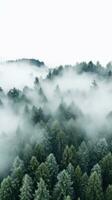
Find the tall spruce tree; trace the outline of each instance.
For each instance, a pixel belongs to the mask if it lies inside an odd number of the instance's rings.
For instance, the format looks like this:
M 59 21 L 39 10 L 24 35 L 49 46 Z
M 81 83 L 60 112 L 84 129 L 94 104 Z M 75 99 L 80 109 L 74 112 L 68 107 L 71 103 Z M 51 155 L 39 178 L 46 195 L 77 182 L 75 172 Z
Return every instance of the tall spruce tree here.
M 78 165 L 75 170 L 74 175 L 74 183 L 75 193 L 77 198 L 80 197 L 81 188 L 81 184 L 82 172 L 80 166 Z
M 13 189 L 12 180 L 10 176 L 6 177 L 8 178 L 4 178 L 1 184 L 0 193 L 0 200 L 13 200 Z
M 112 200 L 112 185 L 109 185 L 107 188 L 105 198 L 107 200 Z
M 103 192 L 102 188 L 101 179 L 100 180 L 99 176 L 96 171 L 92 173 L 90 177 L 88 182 L 87 193 L 87 200 L 103 200 Z
M 51 187 L 51 190 L 56 182 L 56 180 L 58 173 L 58 165 L 56 160 L 53 154 L 52 153 L 50 154 L 49 155 L 46 160 L 46 165 L 49 171 L 49 179 Z
M 50 199 L 49 192 L 46 187 L 46 185 L 43 179 L 41 178 L 40 177 L 40 182 L 38 184 L 38 188 L 35 192 L 35 196 L 34 200 L 49 200 Z
M 67 171 L 65 170 L 64 170 L 60 172 L 57 177 L 58 181 L 55 187 L 54 192 L 54 199 L 58 200 L 62 200 L 62 199 L 64 200 L 67 196 L 68 194 L 71 198 L 73 194 L 73 186 L 72 188 L 73 182 L 72 184 L 71 178 Z
M 20 190 L 20 200 L 32 200 L 33 198 L 33 185 L 31 177 L 28 175 L 26 173 L 23 179 L 23 183 L 22 186 Z

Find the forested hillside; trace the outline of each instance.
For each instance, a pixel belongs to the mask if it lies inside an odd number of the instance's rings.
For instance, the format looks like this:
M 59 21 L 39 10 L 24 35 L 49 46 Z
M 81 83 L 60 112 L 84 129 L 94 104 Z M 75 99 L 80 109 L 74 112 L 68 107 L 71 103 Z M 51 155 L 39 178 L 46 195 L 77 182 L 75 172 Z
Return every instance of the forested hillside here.
M 7 91 L 0 87 L 0 173 L 0 200 L 112 200 L 112 65 L 110 62 L 105 69 L 99 63 L 95 64 L 91 62 L 87 63 L 79 63 L 74 66 L 61 66 L 49 70 L 45 78 L 35 77 L 33 81 L 33 88 L 27 85 L 22 89 L 14 87 Z

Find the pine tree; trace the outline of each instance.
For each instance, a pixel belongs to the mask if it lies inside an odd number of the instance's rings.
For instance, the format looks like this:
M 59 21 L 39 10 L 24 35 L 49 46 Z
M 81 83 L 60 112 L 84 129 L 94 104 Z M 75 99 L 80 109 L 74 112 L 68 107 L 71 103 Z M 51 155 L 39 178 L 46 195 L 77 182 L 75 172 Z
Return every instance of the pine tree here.
M 100 162 L 101 169 L 102 173 L 103 185 L 104 190 L 108 185 L 108 184 L 112 184 L 112 154 L 110 153 L 106 155 Z
M 88 182 L 87 191 L 87 200 L 103 200 L 103 193 L 102 188 L 101 181 L 98 174 L 96 173 L 98 172 L 93 172 L 90 177 Z
M 40 182 L 38 184 L 38 188 L 35 192 L 35 196 L 34 200 L 49 200 L 50 199 L 49 194 L 49 192 L 46 187 L 44 180 L 41 178 L 40 177 Z
M 14 161 L 13 164 L 12 168 L 12 172 L 19 167 L 24 168 L 24 164 L 23 161 L 18 157 L 20 156 L 17 156 Z
M 23 162 L 19 157 L 15 157 L 17 158 L 15 159 L 13 164 L 11 176 L 12 178 L 12 182 L 14 190 L 15 200 L 18 200 L 20 192 L 20 188 L 22 183 L 22 180 L 24 175 L 24 171 L 25 171 Z
M 80 188 L 81 184 L 82 172 L 80 166 L 78 165 L 75 170 L 74 175 L 74 183 L 75 193 L 77 198 L 80 197 Z
M 4 178 L 1 184 L 0 193 L 0 200 L 12 200 L 13 198 L 13 191 L 12 180 L 10 176 L 6 177 L 8 178 Z
M 46 165 L 49 171 L 49 176 L 51 188 L 53 187 L 56 182 L 56 180 L 58 172 L 58 165 L 56 160 L 53 154 L 52 153 L 50 154 L 49 155 L 46 160 Z
M 44 178 L 43 179 L 48 186 L 50 182 L 50 181 L 49 177 L 50 178 L 49 168 L 48 170 L 48 168 L 46 164 L 47 163 L 42 162 L 39 166 L 36 173 L 37 182 L 38 180 L 39 182 L 40 178 Z
M 69 163 L 73 164 L 75 167 L 76 161 L 76 151 L 74 146 L 72 145 L 69 147 L 67 144 L 66 146 L 63 153 L 62 161 L 63 167 L 67 167 Z
M 88 170 L 89 158 L 89 153 L 88 148 L 85 142 L 83 141 L 79 147 L 78 154 L 78 158 L 79 164 L 81 168 L 83 171 L 84 172 L 86 172 Z
M 31 146 L 32 145 L 26 144 L 24 148 L 23 153 L 24 163 L 26 167 L 28 165 L 30 160 L 32 156 L 32 150 Z
M 73 184 L 71 180 L 70 176 L 66 170 L 64 170 L 60 172 L 57 177 L 58 181 L 55 187 L 54 192 L 54 199 L 58 199 L 59 200 L 66 198 L 68 194 L 71 198 L 72 197 L 73 191 L 73 189 L 72 184 Z
M 99 177 L 102 181 L 101 169 L 100 165 L 98 164 L 99 163 L 95 164 L 91 170 L 91 172 L 92 174 L 95 170 L 99 176 Z
M 66 196 L 64 200 L 71 200 L 71 198 L 68 194 L 67 198 Z
M 112 185 L 110 185 L 107 187 L 106 194 L 106 200 L 112 200 Z
M 69 163 L 66 169 L 66 170 L 69 174 L 71 178 L 71 179 L 74 183 L 74 168 L 72 164 L 70 163 Z
M 85 172 L 82 177 L 81 180 L 81 189 L 80 194 L 81 200 L 86 200 L 86 196 L 88 183 L 88 176 L 86 172 Z
M 46 155 L 44 145 L 41 143 L 37 144 L 36 143 L 34 150 L 34 155 L 38 160 L 39 163 L 43 162 L 45 159 Z
M 23 179 L 23 184 L 20 190 L 20 200 L 32 200 L 33 198 L 33 193 L 32 195 L 33 191 L 33 185 L 31 177 L 28 175 L 26 173 Z
M 50 121 L 50 123 L 47 136 L 46 139 L 46 148 L 48 152 L 52 152 L 54 155 L 58 163 L 60 163 L 62 158 L 62 154 L 65 146 L 65 140 L 64 133 L 61 128 L 59 122 L 56 120 L 57 121 L 53 121 L 52 126 Z
M 96 157 L 97 157 L 97 161 L 101 160 L 106 154 L 107 156 L 108 151 L 109 153 L 108 146 L 107 142 L 105 138 L 101 138 L 97 143 L 95 147 Z
M 36 186 L 37 181 L 36 178 L 36 174 L 39 164 L 39 163 L 36 158 L 37 157 L 33 156 L 32 157 L 30 161 L 29 169 L 29 173 L 33 180 L 34 185 Z

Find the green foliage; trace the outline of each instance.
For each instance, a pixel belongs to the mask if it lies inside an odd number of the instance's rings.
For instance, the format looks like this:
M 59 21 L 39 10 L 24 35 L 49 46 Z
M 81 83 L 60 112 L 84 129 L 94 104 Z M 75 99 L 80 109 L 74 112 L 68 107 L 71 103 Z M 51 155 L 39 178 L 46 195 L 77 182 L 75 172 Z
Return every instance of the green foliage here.
M 17 157 L 14 162 L 13 164 L 11 176 L 12 178 L 12 183 L 14 190 L 15 199 L 17 200 L 19 197 L 20 191 L 19 190 L 21 186 L 23 177 L 24 175 L 24 170 L 25 172 L 23 161 L 19 159 L 21 158 Z
M 74 181 L 74 166 L 70 163 L 69 163 L 66 169 L 71 178 L 72 181 Z
M 88 171 L 89 157 L 89 151 L 87 146 L 85 142 L 83 141 L 79 147 L 78 154 L 78 156 L 79 164 L 81 168 L 84 172 Z
M 105 138 L 101 138 L 103 139 L 100 139 L 97 143 L 95 150 L 96 152 L 97 160 L 101 160 L 106 154 L 107 156 L 108 151 L 109 153 L 108 146 L 107 142 Z
M 60 125 L 58 121 L 54 121 L 49 131 L 46 140 L 47 138 L 47 147 L 45 148 L 49 149 L 47 150 L 53 153 L 56 158 L 59 163 L 62 157 L 62 153 L 65 145 L 65 141 L 64 132 L 61 130 Z
M 59 200 L 63 199 L 67 197 L 67 195 L 71 195 L 69 196 L 72 197 L 73 191 L 73 186 L 72 188 L 73 182 L 72 184 L 71 178 L 67 171 L 65 170 L 64 170 L 60 172 L 57 177 L 58 181 L 55 187 L 54 192 L 54 200 L 55 198 Z
M 49 177 L 50 179 L 49 169 L 46 163 L 42 162 L 39 166 L 36 173 L 37 181 L 39 181 L 41 177 L 45 182 L 47 184 L 49 184 L 49 180 L 50 182 Z
M 71 197 L 69 195 L 63 200 L 71 200 Z
M 32 195 L 33 191 L 33 185 L 31 177 L 28 175 L 26 173 L 23 179 L 23 183 L 22 186 L 20 190 L 20 200 L 32 200 L 33 198 L 33 193 Z
M 96 172 L 98 173 L 96 174 L 98 174 L 100 179 L 102 180 L 101 169 L 100 165 L 97 163 L 96 166 L 95 164 L 91 170 L 91 173 Z
M 38 168 L 39 164 L 39 163 L 36 158 L 37 157 L 33 156 L 32 157 L 30 161 L 30 164 L 29 169 L 32 174 L 32 177 L 34 175 L 35 177 L 35 173 Z
M 69 147 L 67 144 L 66 146 L 63 153 L 62 162 L 63 166 L 66 168 L 69 163 L 73 164 L 75 167 L 76 163 L 76 151 L 74 146 L 72 145 Z
M 87 200 L 103 200 L 103 193 L 101 181 L 97 173 L 98 172 L 93 172 L 90 177 L 88 181 L 87 192 Z
M 82 172 L 80 166 L 78 165 L 75 170 L 74 175 L 74 184 L 75 192 L 77 199 L 80 195 L 81 189 L 80 186 L 81 186 Z
M 12 180 L 10 176 L 9 175 L 6 179 L 5 177 L 1 184 L 0 193 L 0 200 L 12 200 L 13 198 L 13 193 Z
M 51 188 L 52 190 L 53 186 L 54 184 L 55 186 L 57 176 L 58 174 L 58 165 L 56 160 L 53 154 L 52 153 L 50 154 L 49 155 L 46 159 L 46 165 L 48 169 L 49 173 L 49 177 Z
M 44 180 L 41 178 L 39 183 L 38 184 L 38 188 L 35 192 L 35 196 L 34 200 L 49 200 L 50 199 L 49 192 L 46 187 Z
M 82 175 L 81 181 L 81 185 L 80 183 L 81 188 L 80 193 L 81 200 L 86 200 L 87 191 L 88 181 L 88 176 L 86 172 Z
M 38 161 L 40 163 L 44 161 L 46 156 L 45 148 L 43 144 L 41 143 L 37 144 L 36 144 L 34 148 L 34 154 Z
M 106 199 L 107 200 L 111 200 L 112 198 L 112 185 L 109 185 L 107 188 L 105 197 Z
M 103 184 L 104 189 L 109 185 L 107 184 L 111 184 L 112 182 L 112 154 L 110 153 L 104 157 L 101 161 L 100 164 L 102 172 Z
M 10 139 L 8 133 L 1 134 L 1 139 L 3 139 L 10 143 L 13 154 L 10 163 L 7 163 L 7 170 L 4 170 L 4 174 L 0 174 L 1 187 L 0 188 L 0 200 L 104 200 L 108 200 L 112 199 L 112 135 L 111 130 L 112 114 L 111 110 L 105 115 L 108 127 L 106 127 L 105 122 L 101 130 L 97 130 L 97 127 L 92 127 L 99 133 L 95 133 L 96 137 L 91 138 L 87 131 L 89 120 L 91 121 L 94 119 L 89 119 L 88 111 L 83 108 L 85 104 L 81 104 L 81 109 L 74 103 L 78 104 L 72 93 L 80 96 L 80 92 L 85 103 L 85 97 L 88 98 L 86 91 L 74 91 L 74 85 L 66 90 L 63 90 L 63 85 L 59 83 L 64 73 L 68 74 L 72 72 L 75 79 L 76 72 L 80 74 L 85 72 L 89 74 L 91 78 L 88 84 L 89 94 L 93 94 L 100 89 L 103 91 L 103 84 L 100 84 L 100 81 L 107 82 L 108 81 L 111 86 L 112 67 L 112 63 L 107 64 L 107 68 L 103 69 L 100 63 L 95 64 L 91 61 L 88 63 L 81 63 L 74 66 L 61 66 L 55 69 L 50 69 L 47 78 L 43 80 L 36 77 L 34 83 L 34 88 L 25 87 L 22 91 L 15 88 L 9 90 L 6 95 L 0 86 L 0 108 L 5 109 L 5 104 L 9 103 L 14 115 L 18 116 L 18 112 L 22 116 L 19 125 L 15 131 L 15 138 L 12 130 Z M 31 62 L 37 65 L 38 61 L 32 60 Z M 47 84 L 49 91 L 45 89 Z M 90 108 L 92 105 L 90 101 Z M 92 76 L 93 73 L 96 76 Z M 0 168 L 2 168 L 2 162 Z M 91 81 L 92 83 L 90 88 Z

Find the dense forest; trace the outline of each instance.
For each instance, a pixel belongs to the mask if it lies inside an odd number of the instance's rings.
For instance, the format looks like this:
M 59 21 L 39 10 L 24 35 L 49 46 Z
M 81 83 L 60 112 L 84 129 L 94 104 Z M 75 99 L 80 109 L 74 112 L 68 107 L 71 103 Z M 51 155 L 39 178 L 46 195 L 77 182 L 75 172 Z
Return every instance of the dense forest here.
M 33 88 L 26 85 L 23 89 L 15 88 L 11 88 L 7 92 L 0 86 L 0 119 L 2 124 L 0 128 L 0 200 L 112 200 L 112 65 L 110 62 L 104 69 L 99 62 L 95 65 L 92 61 L 88 63 L 78 63 L 74 66 L 67 65 L 49 69 L 46 77 L 35 77 L 33 81 Z

